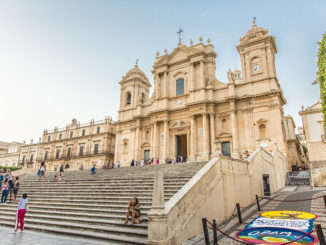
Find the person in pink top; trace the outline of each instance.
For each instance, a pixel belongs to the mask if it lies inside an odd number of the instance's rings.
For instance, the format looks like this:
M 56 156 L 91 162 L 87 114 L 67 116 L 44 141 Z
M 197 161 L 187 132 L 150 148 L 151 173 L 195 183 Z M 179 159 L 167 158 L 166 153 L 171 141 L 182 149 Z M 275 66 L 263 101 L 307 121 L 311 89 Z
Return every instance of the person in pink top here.
M 159 157 L 156 162 L 156 164 L 159 164 Z
M 2 186 L 2 193 L 1 200 L 1 204 L 6 204 L 6 202 L 8 194 L 8 179 L 5 179 L 5 180 Z

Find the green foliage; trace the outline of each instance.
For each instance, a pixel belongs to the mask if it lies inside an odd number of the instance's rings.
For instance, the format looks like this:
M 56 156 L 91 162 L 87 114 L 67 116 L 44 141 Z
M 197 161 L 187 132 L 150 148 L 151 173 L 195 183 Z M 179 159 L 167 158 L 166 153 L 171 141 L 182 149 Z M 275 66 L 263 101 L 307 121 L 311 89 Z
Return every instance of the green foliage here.
M 19 170 L 22 168 L 20 167 L 14 167 L 4 166 L 0 166 L 0 169 L 3 169 L 4 172 L 6 172 L 8 168 L 9 169 L 12 171 Z
M 324 117 L 324 129 L 326 133 L 325 127 L 326 125 L 326 33 L 324 33 L 322 40 L 319 44 L 318 57 L 318 63 L 317 80 L 319 84 L 320 88 L 320 95 L 322 103 L 322 109 Z

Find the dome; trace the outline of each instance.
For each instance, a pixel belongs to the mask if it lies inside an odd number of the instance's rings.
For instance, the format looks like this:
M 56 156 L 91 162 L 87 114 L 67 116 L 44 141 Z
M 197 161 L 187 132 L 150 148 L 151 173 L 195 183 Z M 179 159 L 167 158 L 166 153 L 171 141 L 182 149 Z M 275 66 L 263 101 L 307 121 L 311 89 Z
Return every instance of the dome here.
M 128 80 L 134 78 L 138 78 L 136 77 L 140 78 L 145 81 L 148 82 L 148 79 L 145 74 L 141 69 L 139 69 L 137 62 L 134 67 L 128 71 L 124 77 L 123 76 L 123 81 Z
M 249 30 L 247 32 L 241 39 L 240 37 L 240 43 L 248 42 L 249 40 L 256 39 L 260 37 L 265 36 L 268 34 L 268 30 L 261 27 L 259 27 L 256 25 L 255 18 L 254 18 L 252 26 L 253 27 Z

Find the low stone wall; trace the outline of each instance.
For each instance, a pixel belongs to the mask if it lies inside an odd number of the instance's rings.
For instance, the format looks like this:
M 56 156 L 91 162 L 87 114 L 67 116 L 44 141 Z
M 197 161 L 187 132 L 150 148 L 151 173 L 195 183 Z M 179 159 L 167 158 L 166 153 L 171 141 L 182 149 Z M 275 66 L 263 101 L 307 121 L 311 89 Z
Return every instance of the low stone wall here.
M 322 161 L 312 161 L 310 162 L 311 174 L 313 186 L 318 187 L 326 187 L 326 161 L 324 160 L 320 160 Z
M 147 244 L 180 244 L 192 237 L 202 232 L 202 227 L 201 218 L 205 217 L 210 220 L 215 219 L 219 222 L 231 215 L 236 203 L 240 203 L 242 207 L 254 202 L 256 194 L 260 196 L 264 194 L 263 185 L 263 174 L 269 174 L 271 191 L 272 193 L 284 187 L 288 161 L 282 153 L 275 151 L 271 154 L 262 149 L 258 149 L 245 161 L 221 157 L 213 159 L 209 162 L 184 186 L 166 203 L 155 204 L 155 208 L 152 208 L 148 215 L 149 221 L 148 239 Z M 157 193 L 162 193 L 162 184 L 158 180 L 154 189 L 153 198 L 162 200 Z

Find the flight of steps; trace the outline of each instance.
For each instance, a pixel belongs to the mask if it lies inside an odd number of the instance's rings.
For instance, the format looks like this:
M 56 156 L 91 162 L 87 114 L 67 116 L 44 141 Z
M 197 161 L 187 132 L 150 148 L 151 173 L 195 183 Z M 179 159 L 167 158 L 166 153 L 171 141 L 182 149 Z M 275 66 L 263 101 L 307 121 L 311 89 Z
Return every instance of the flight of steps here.
M 25 228 L 71 236 L 76 236 L 106 241 L 110 244 L 145 244 L 147 237 L 148 222 L 147 214 L 151 207 L 154 178 L 154 173 L 159 170 L 164 171 L 164 193 L 165 201 L 169 200 L 199 169 L 203 167 L 203 163 L 185 163 L 181 164 L 135 167 L 127 167 L 105 171 L 99 169 L 96 175 L 91 175 L 89 170 L 77 171 L 65 171 L 63 181 L 53 182 L 54 173 L 46 172 L 46 181 L 38 181 L 36 174 L 21 176 L 21 186 L 19 194 L 27 193 L 30 208 L 25 220 Z M 137 197 L 141 205 L 141 212 L 142 224 L 132 225 L 123 225 L 128 204 L 132 197 Z M 0 205 L 0 225 L 14 226 L 17 203 L 9 202 L 9 205 Z

